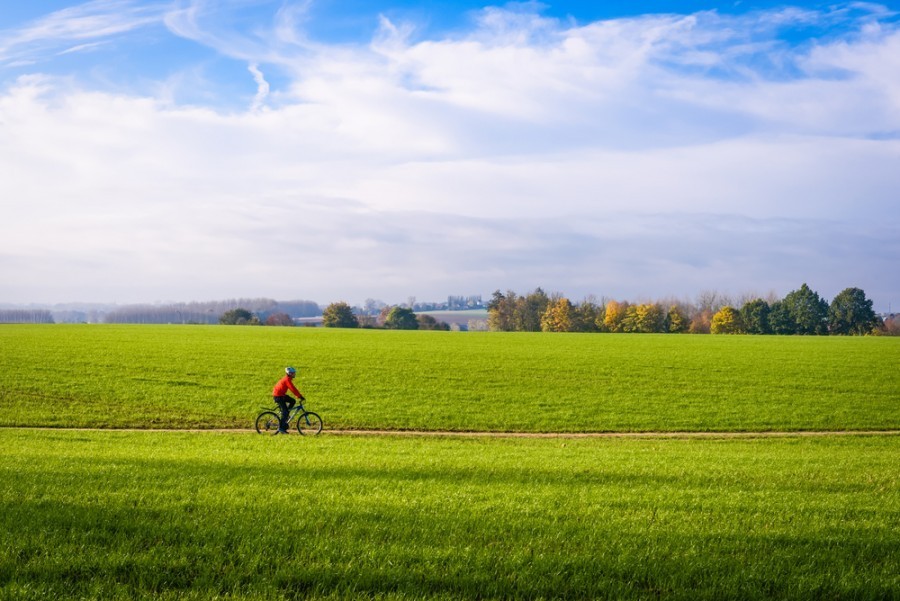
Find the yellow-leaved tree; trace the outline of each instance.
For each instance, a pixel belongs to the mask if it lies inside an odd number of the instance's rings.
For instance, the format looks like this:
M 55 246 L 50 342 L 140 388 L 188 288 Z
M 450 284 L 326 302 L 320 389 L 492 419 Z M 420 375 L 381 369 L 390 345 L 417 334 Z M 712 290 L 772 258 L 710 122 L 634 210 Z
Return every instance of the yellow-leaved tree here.
M 607 303 L 604 318 L 604 329 L 609 332 L 623 332 L 623 322 L 624 322 L 629 304 L 626 302 L 620 302 L 612 300 Z
M 668 331 L 671 333 L 681 333 L 687 331 L 689 324 L 689 319 L 683 310 L 678 305 L 672 304 L 667 314 Z
M 655 303 L 644 303 L 637 305 L 633 305 L 629 307 L 626 313 L 626 318 L 624 326 L 624 331 L 639 333 L 665 332 L 665 320 L 666 316 L 661 306 Z
M 713 334 L 739 334 L 744 333 L 743 323 L 739 312 L 730 306 L 726 305 L 713 315 L 710 325 L 710 332 Z
M 568 332 L 573 330 L 573 305 L 567 298 L 563 297 L 556 300 L 551 300 L 541 318 L 541 329 L 545 332 Z

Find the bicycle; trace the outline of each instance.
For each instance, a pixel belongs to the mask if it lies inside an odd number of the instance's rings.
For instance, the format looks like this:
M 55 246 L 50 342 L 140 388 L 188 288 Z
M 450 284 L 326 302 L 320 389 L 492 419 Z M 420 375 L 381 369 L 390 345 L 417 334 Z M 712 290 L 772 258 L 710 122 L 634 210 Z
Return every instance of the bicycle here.
M 287 420 L 289 429 L 291 420 L 295 420 L 295 427 L 300 435 L 317 435 L 321 432 L 323 425 L 322 419 L 318 414 L 308 411 L 304 408 L 303 401 L 298 399 L 295 405 L 290 411 Z M 267 409 L 258 415 L 255 423 L 256 431 L 260 434 L 277 434 L 280 426 L 280 411 L 277 407 L 273 409 Z

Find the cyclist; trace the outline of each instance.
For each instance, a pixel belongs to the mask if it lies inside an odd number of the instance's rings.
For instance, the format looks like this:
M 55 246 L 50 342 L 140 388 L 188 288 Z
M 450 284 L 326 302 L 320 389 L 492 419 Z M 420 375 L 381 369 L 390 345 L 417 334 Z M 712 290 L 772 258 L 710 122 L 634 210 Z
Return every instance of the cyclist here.
M 279 433 L 286 434 L 288 425 L 287 423 L 289 412 L 295 404 L 295 399 L 286 393 L 289 390 L 294 393 L 301 401 L 306 399 L 295 386 L 293 380 L 296 376 L 297 370 L 293 367 L 285 367 L 285 375 L 275 385 L 273 391 L 273 397 L 281 412 L 279 428 Z

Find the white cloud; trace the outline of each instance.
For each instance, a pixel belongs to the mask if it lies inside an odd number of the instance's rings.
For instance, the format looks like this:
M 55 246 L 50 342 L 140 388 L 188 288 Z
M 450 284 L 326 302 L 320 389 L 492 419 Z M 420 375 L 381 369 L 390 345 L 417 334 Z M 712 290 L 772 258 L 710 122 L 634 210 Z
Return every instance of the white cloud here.
M 253 63 L 248 66 L 248 69 L 257 85 L 257 92 L 253 100 L 251 107 L 251 111 L 257 111 L 263 107 L 270 90 L 270 85 L 266 80 L 264 75 L 259 69 L 257 64 Z
M 5 300 L 141 300 L 235 296 L 313 297 L 317 300 L 431 298 L 510 287 L 523 291 L 538 285 L 570 293 L 657 296 L 694 293 L 706 288 L 784 292 L 806 280 L 830 294 L 858 284 L 884 304 L 900 295 L 900 283 L 892 274 L 899 254 L 895 191 L 900 190 L 900 94 L 896 77 L 900 44 L 896 26 L 872 26 L 819 43 L 789 48 L 773 34 L 779 26 L 833 20 L 835 15 L 790 10 L 731 17 L 709 13 L 616 20 L 575 26 L 520 11 L 487 10 L 470 33 L 419 41 L 408 24 L 385 22 L 371 44 L 335 46 L 312 42 L 304 30 L 305 7 L 285 8 L 252 33 L 226 28 L 227 19 L 197 1 L 179 4 L 164 17 L 171 31 L 245 63 L 257 90 L 243 110 L 177 105 L 172 96 L 93 90 L 75 77 L 23 76 L 0 90 L 0 268 Z M 128 2 L 106 1 L 55 14 L 0 42 L 0 56 L 38 56 L 51 39 L 96 44 L 144 23 L 151 13 Z M 124 8 L 127 19 L 101 14 Z
M 131 0 L 94 0 L 80 5 L 56 11 L 41 19 L 36 20 L 16 31 L 10 32 L 0 32 L 0 65 L 13 61 L 30 61 L 41 57 L 47 52 L 55 52 L 58 47 L 63 46 L 71 52 L 71 42 L 91 40 L 125 34 L 136 29 L 158 22 L 162 7 L 161 3 L 136 3 Z M 88 47 L 92 43 L 86 42 L 74 48 Z

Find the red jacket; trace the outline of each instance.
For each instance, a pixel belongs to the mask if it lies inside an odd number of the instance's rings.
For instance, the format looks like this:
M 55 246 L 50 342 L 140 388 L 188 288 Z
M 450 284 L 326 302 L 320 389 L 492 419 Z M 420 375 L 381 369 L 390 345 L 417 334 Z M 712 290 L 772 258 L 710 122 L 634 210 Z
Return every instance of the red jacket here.
M 275 385 L 273 392 L 273 397 L 284 396 L 288 390 L 289 390 L 299 397 L 301 394 L 295 386 L 289 376 L 285 375 Z

